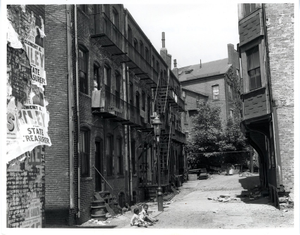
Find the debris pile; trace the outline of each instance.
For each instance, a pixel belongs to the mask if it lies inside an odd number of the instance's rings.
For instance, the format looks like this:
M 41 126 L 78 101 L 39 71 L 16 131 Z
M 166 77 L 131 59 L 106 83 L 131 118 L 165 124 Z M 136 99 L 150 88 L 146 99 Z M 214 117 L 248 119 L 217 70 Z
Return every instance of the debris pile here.
M 86 225 L 106 225 L 110 223 L 110 221 L 100 221 L 96 219 L 92 219 L 88 220 L 85 224 Z
M 229 195 L 220 195 L 219 197 L 215 198 L 213 198 L 209 197 L 208 200 L 212 200 L 220 202 L 228 202 L 232 201 L 239 202 L 241 201 L 241 199 L 236 197 L 232 197 Z
M 243 173 L 239 174 L 239 177 L 244 177 L 253 176 L 253 174 L 247 171 L 245 172 L 241 172 Z
M 292 208 L 294 207 L 294 203 L 291 199 L 291 198 L 287 196 L 282 196 L 284 197 L 279 197 L 279 204 L 281 209 L 284 208 Z

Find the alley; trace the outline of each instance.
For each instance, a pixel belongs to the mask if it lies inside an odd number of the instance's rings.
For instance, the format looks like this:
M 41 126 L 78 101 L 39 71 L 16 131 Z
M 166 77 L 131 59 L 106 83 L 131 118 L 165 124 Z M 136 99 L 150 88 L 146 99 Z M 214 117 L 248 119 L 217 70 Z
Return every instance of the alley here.
M 242 177 L 237 174 L 231 176 L 221 175 L 212 175 L 209 179 L 205 180 L 189 181 L 185 183 L 179 188 L 180 192 L 171 201 L 164 203 L 164 212 L 157 213 L 157 203 L 149 203 L 149 209 L 160 220 L 153 226 L 148 227 L 148 229 L 165 228 L 185 228 L 218 229 L 223 228 L 227 229 L 264 228 L 293 228 L 293 209 L 285 209 L 279 210 L 268 204 L 268 197 L 263 197 L 253 200 L 243 196 L 247 194 L 247 190 L 259 184 L 257 175 Z M 130 211 L 125 214 L 111 220 L 110 225 L 116 225 L 116 228 L 130 228 L 129 221 L 132 214 Z M 226 195 L 233 199 L 228 202 L 220 202 L 215 199 L 221 195 Z

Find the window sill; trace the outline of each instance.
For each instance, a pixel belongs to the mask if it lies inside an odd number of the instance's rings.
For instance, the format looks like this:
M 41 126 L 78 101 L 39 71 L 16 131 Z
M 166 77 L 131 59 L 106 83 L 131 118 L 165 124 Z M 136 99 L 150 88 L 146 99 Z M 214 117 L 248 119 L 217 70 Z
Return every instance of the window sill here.
M 267 86 L 262 86 L 262 87 L 255 89 L 254 89 L 250 91 L 244 92 L 246 93 L 241 94 L 241 98 L 244 99 L 242 98 L 248 95 L 255 94 L 253 93 L 258 93 L 264 91 L 265 91 L 266 87 Z
M 91 181 L 92 179 L 92 177 L 88 176 L 90 177 L 82 177 L 80 178 L 82 182 L 83 181 Z
M 80 91 L 80 95 L 84 96 L 91 99 L 91 98 L 92 97 L 87 94 Z

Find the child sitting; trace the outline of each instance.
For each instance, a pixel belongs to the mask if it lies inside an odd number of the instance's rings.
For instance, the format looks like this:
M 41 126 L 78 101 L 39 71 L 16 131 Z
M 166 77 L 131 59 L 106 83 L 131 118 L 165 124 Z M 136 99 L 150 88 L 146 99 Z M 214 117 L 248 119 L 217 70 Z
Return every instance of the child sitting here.
M 139 210 L 140 209 L 136 208 L 135 207 L 133 217 L 131 218 L 130 225 L 133 226 L 141 227 L 142 226 L 147 228 L 147 223 L 143 220 L 140 218 L 139 214 Z
M 149 216 L 148 211 L 148 205 L 146 204 L 144 204 L 142 208 L 142 210 L 139 215 L 140 215 L 140 219 L 143 221 L 144 221 L 150 225 L 154 225 L 152 224 L 158 221 L 158 220 Z

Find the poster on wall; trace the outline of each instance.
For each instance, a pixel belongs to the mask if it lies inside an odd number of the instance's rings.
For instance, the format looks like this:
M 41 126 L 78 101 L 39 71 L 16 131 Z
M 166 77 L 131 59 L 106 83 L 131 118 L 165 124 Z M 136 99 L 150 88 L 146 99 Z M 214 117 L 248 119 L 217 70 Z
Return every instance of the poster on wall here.
M 46 79 L 45 64 L 45 59 L 44 50 L 45 49 L 40 46 L 29 40 L 24 40 L 24 42 L 26 50 L 27 55 L 31 66 L 32 78 L 31 80 L 32 84 L 36 85 L 41 88 L 43 89 L 43 85 L 47 85 Z
M 47 102 L 44 96 L 44 86 L 47 85 L 45 67 L 45 55 L 43 45 L 41 41 L 41 35 L 45 36 L 43 32 L 44 25 L 41 16 L 41 28 L 35 25 L 35 18 L 32 14 L 30 17 L 30 33 L 23 41 L 23 48 L 20 48 L 20 43 L 19 36 L 10 24 L 11 28 L 9 36 L 7 38 L 8 42 L 7 53 L 7 145 L 6 154 L 8 162 L 27 152 L 32 150 L 36 147 L 42 145 L 51 146 L 51 141 L 48 133 L 49 113 L 46 108 Z M 38 37 L 40 40 L 36 40 Z

